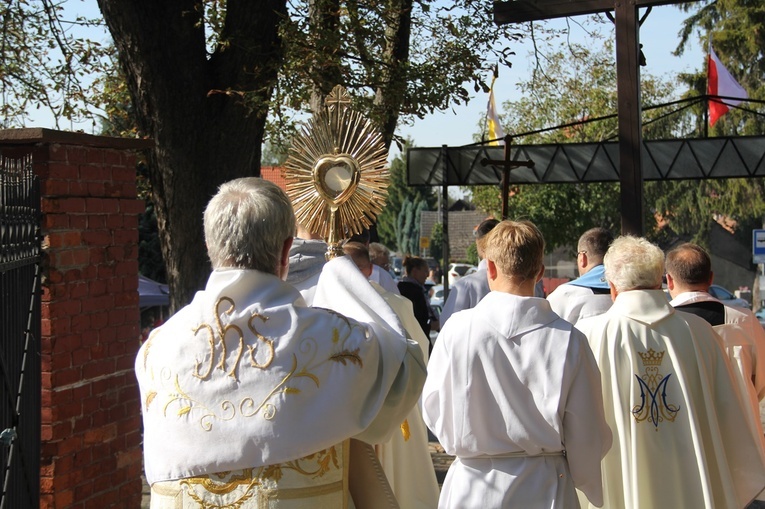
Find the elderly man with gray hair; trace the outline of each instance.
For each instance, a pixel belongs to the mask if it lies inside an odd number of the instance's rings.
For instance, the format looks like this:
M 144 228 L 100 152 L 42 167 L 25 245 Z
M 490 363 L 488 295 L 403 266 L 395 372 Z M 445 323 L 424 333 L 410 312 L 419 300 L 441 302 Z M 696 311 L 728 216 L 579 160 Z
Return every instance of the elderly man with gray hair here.
M 587 336 L 601 371 L 607 421 L 614 434 L 613 446 L 603 459 L 604 489 L 604 507 L 611 509 L 644 508 L 744 508 L 765 486 L 765 466 L 757 440 L 747 424 L 745 404 L 737 389 L 732 370 L 720 339 L 707 322 L 694 315 L 677 312 L 669 303 L 661 287 L 664 270 L 664 253 L 644 238 L 624 236 L 614 241 L 604 257 L 605 273 L 614 303 L 605 314 L 579 321 L 577 325 Z
M 224 184 L 208 204 L 204 216 L 205 239 L 213 269 L 205 289 L 162 326 L 154 330 L 140 351 L 135 365 L 143 405 L 145 472 L 151 488 L 151 508 L 160 509 L 180 507 L 297 508 L 344 508 L 348 500 L 348 451 L 351 437 L 371 443 L 386 442 L 417 401 L 426 374 L 420 345 L 407 340 L 395 314 L 345 256 L 326 263 L 318 282 L 315 303 L 335 311 L 308 307 L 295 288 L 285 282 L 289 266 L 289 253 L 296 227 L 292 205 L 284 192 L 274 184 L 258 178 L 242 178 Z

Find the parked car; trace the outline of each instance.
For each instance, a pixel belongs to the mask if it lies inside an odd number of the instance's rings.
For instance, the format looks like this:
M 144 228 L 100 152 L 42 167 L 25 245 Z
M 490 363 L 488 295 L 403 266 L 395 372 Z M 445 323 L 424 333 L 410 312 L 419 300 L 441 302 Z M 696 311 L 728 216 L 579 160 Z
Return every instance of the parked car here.
M 709 292 L 711 295 L 719 300 L 724 304 L 735 307 L 741 307 L 750 309 L 751 307 L 750 303 L 744 299 L 736 297 L 733 293 L 721 286 L 713 284 L 709 287 Z
M 389 261 L 390 269 L 393 273 L 394 278 L 399 278 L 403 277 L 403 267 L 402 263 L 403 261 L 400 256 L 390 256 Z
M 477 267 L 473 265 L 464 263 L 450 263 L 448 271 L 448 278 L 449 286 L 451 286 L 458 280 L 462 277 L 466 275 L 474 273 L 477 269 Z
M 440 285 L 435 285 L 431 288 L 430 293 L 430 302 L 431 306 L 437 306 L 439 309 L 443 307 L 444 301 L 444 289 L 443 285 L 439 284 Z
M 762 326 L 765 328 L 765 308 L 762 308 L 756 312 L 755 315 Z

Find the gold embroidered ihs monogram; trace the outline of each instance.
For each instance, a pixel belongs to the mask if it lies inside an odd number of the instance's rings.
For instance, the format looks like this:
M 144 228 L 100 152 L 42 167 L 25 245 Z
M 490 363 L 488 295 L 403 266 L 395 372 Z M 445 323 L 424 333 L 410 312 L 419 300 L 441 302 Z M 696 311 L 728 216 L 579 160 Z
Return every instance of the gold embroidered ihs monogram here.
M 344 345 L 355 329 L 362 326 L 351 322 L 341 315 L 334 314 L 342 319 L 345 326 L 334 326 L 329 329 L 331 350 L 324 359 L 316 359 L 320 344 L 328 344 L 320 338 L 308 337 L 300 339 L 300 359 L 296 353 L 285 354 L 291 357 L 291 366 L 281 361 L 280 368 L 288 370 L 274 386 L 264 392 L 265 387 L 258 386 L 257 398 L 247 390 L 231 391 L 231 398 L 218 401 L 209 401 L 196 395 L 196 391 L 182 386 L 181 379 L 174 366 L 167 365 L 159 369 L 158 373 L 152 369 L 151 378 L 157 383 L 146 393 L 145 408 L 147 413 L 152 405 L 162 404 L 162 413 L 166 417 L 173 414 L 177 417 L 199 416 L 199 423 L 204 431 L 212 431 L 214 421 L 230 421 L 238 416 L 248 418 L 260 414 L 266 420 L 272 420 L 278 412 L 278 395 L 298 395 L 306 388 L 297 382 L 308 379 L 316 388 L 320 388 L 320 380 L 313 370 L 328 362 L 350 366 L 364 367 L 358 348 L 350 349 Z M 208 349 L 206 369 L 201 370 L 201 361 L 196 359 L 190 375 L 203 383 L 219 373 L 238 382 L 241 368 L 265 370 L 272 366 L 275 360 L 274 340 L 267 338 L 255 328 L 256 321 L 265 324 L 269 318 L 262 314 L 254 313 L 247 319 L 246 327 L 251 334 L 246 334 L 242 327 L 226 319 L 236 314 L 236 304 L 232 298 L 220 297 L 214 307 L 214 324 L 202 323 L 191 330 L 195 338 L 205 338 Z M 236 340 L 236 349 L 230 366 L 225 362 L 229 355 L 226 341 Z M 146 370 L 150 343 L 155 339 L 153 335 L 145 345 L 144 366 Z M 250 362 L 242 364 L 243 357 Z M 249 343 L 253 338 L 256 340 L 254 345 Z
M 209 363 L 206 370 L 203 374 L 199 373 L 200 362 L 197 361 L 194 376 L 201 379 L 207 379 L 212 372 L 215 359 L 216 350 L 215 345 L 216 339 L 219 347 L 220 359 L 215 367 L 226 372 L 226 359 L 227 355 L 226 336 L 229 332 L 234 333 L 237 341 L 237 348 L 234 362 L 227 374 L 238 381 L 237 373 L 244 349 L 244 333 L 238 325 L 231 323 L 223 324 L 221 315 L 231 316 L 235 309 L 235 302 L 230 297 L 221 297 L 215 305 L 215 327 L 206 323 L 201 324 L 192 331 L 196 335 L 201 331 L 206 331 L 210 350 Z M 274 356 L 273 340 L 266 339 L 263 335 L 258 332 L 253 324 L 254 319 L 258 319 L 265 323 L 269 319 L 265 316 L 254 312 L 247 322 L 248 329 L 265 345 L 266 352 L 264 361 L 260 362 L 256 360 L 257 347 L 252 345 L 246 345 L 249 355 L 250 365 L 255 368 L 262 369 L 268 368 L 272 363 Z M 221 312 L 220 307 L 222 303 L 228 303 L 229 307 Z
M 668 403 L 667 398 L 668 387 L 671 374 L 663 376 L 659 371 L 665 352 L 657 352 L 651 348 L 646 352 L 638 352 L 645 370 L 643 376 L 635 375 L 640 388 L 641 404 L 633 406 L 632 413 L 637 422 L 647 421 L 653 424 L 657 432 L 660 421 L 666 421 L 673 422 L 680 410 L 679 406 Z

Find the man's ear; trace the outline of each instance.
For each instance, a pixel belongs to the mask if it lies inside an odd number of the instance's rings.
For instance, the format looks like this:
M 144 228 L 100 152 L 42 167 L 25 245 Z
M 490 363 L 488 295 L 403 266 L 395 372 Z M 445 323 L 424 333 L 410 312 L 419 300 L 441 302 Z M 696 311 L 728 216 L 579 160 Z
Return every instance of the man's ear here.
M 588 260 L 586 252 L 581 252 L 581 261 L 579 262 L 579 266 L 583 269 L 587 267 L 588 265 Z
M 671 291 L 674 290 L 675 284 L 674 285 L 674 280 L 671 274 L 667 273 L 666 276 L 667 285 L 667 289 Z
M 714 272 L 712 271 L 710 271 L 710 275 L 708 283 L 711 286 L 714 280 Z
M 278 272 L 277 275 L 279 277 L 284 281 L 286 281 L 289 269 L 289 255 L 290 251 L 293 241 L 293 237 L 288 237 L 284 242 L 280 255 L 279 266 L 277 269 Z
M 489 281 L 492 281 L 497 279 L 498 275 L 498 270 L 494 261 L 487 259 L 487 276 Z
M 541 280 L 544 277 L 545 267 L 543 263 L 540 268 L 540 270 L 536 277 L 535 284 Z
M 615 300 L 619 293 L 613 284 L 609 281 L 608 281 L 611 297 L 613 302 Z

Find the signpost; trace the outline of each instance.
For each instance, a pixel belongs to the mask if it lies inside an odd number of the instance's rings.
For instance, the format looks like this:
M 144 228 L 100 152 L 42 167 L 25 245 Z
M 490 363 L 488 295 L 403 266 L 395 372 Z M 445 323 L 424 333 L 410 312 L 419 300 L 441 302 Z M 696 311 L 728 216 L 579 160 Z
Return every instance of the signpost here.
M 752 244 L 753 254 L 753 263 L 760 264 L 765 263 L 765 229 L 753 229 L 753 240 Z

